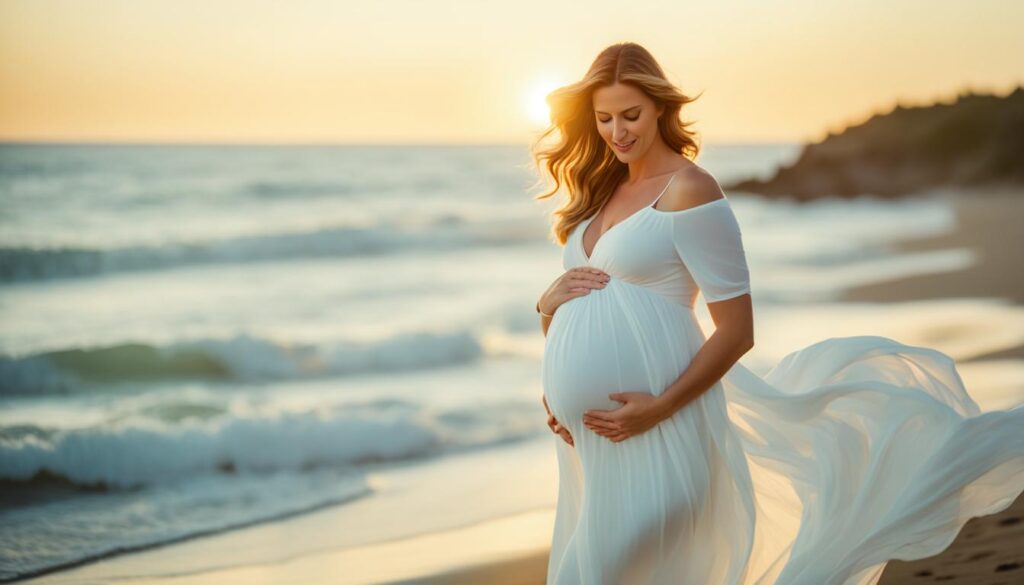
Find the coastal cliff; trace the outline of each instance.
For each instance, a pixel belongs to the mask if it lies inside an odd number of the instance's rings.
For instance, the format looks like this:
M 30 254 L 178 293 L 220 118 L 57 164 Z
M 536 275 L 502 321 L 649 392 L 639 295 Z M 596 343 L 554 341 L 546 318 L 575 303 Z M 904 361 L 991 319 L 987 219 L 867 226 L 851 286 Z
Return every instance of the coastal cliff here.
M 804 200 L 830 196 L 849 197 L 864 195 L 891 197 L 920 192 L 937 187 L 963 186 L 1024 185 L 1024 85 L 1007 95 L 963 93 L 954 102 L 915 107 L 897 106 L 889 112 L 875 115 L 863 123 L 848 127 L 837 134 L 830 133 L 824 141 L 805 145 L 798 159 L 792 165 L 781 167 L 768 180 L 748 179 L 722 186 L 729 190 L 738 190 L 774 197 L 787 197 Z

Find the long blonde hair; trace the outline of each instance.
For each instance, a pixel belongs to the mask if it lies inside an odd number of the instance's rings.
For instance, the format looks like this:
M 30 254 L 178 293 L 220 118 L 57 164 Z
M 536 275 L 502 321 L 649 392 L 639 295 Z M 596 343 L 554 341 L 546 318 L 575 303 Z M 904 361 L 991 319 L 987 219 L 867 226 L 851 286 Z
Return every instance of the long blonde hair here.
M 560 88 L 547 95 L 551 124 L 539 136 L 531 147 L 533 162 L 539 169 L 544 169 L 553 181 L 551 189 L 535 197 L 541 200 L 555 195 L 564 185 L 568 192 L 568 202 L 555 211 L 554 237 L 558 243 L 564 245 L 575 226 L 596 212 L 611 196 L 617 187 L 628 175 L 628 165 L 619 161 L 598 133 L 592 105 L 592 93 L 598 88 L 618 83 L 630 84 L 645 92 L 657 105 L 665 107 L 657 125 L 661 138 L 674 152 L 693 160 L 700 150 L 695 133 L 687 129 L 693 122 L 682 122 L 679 117 L 682 106 L 697 99 L 686 95 L 669 82 L 653 56 L 639 44 L 627 42 L 611 45 L 600 52 L 582 80 Z M 552 144 L 545 144 L 556 132 L 559 138 Z

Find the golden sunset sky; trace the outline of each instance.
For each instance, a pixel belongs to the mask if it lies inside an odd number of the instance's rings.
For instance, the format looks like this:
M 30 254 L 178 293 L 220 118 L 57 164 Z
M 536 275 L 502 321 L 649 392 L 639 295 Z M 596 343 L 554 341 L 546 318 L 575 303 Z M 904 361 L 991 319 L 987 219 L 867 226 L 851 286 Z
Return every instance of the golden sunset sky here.
M 811 141 L 893 106 L 948 101 L 967 88 L 1004 94 L 1024 81 L 1024 2 L 1013 0 L 941 1 L 873 0 L 644 1 L 484 0 L 290 0 L 0 0 L 0 140 L 67 140 L 171 142 L 442 142 L 521 142 L 538 130 L 546 91 L 580 77 L 603 46 L 628 39 L 647 46 L 682 90 L 703 97 L 683 111 L 706 142 Z

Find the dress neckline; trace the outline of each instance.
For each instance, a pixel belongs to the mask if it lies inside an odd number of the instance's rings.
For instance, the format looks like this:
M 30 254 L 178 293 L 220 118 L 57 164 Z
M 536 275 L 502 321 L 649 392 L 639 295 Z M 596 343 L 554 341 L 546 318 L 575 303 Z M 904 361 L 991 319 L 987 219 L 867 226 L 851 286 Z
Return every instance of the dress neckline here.
M 628 221 L 632 218 L 640 213 L 645 209 L 650 208 L 657 204 L 661 197 L 667 190 L 669 186 L 676 177 L 674 172 L 652 203 L 647 204 L 633 212 L 600 234 L 595 242 L 590 254 L 586 253 L 583 241 L 587 231 L 593 219 L 600 215 L 607 204 L 607 200 L 592 217 L 587 219 L 580 237 L 580 247 L 585 257 L 589 261 L 600 243 L 606 235 L 620 225 Z
M 654 208 L 654 203 L 642 208 L 632 215 L 613 225 L 594 243 L 594 249 L 590 251 L 593 253 L 588 256 L 587 251 L 583 246 L 583 232 L 587 232 L 587 226 L 594 217 L 589 217 L 585 219 L 577 226 L 577 230 L 582 235 L 576 240 L 580 248 L 580 252 L 588 262 L 594 257 L 593 252 L 597 252 L 597 245 L 604 239 L 604 235 L 611 231 L 617 226 L 636 215 L 648 210 L 653 211 L 656 218 L 659 215 L 673 217 L 686 214 L 703 209 L 707 209 L 719 204 L 730 201 L 726 197 L 721 197 L 704 203 L 683 209 L 677 209 L 667 210 Z
M 650 204 L 643 207 L 614 225 L 603 233 L 594 244 L 591 254 L 587 255 L 583 241 L 585 232 L 592 220 L 598 216 L 597 212 L 591 217 L 584 220 L 577 226 L 576 230 L 579 234 L 577 241 L 578 248 L 587 262 L 591 261 L 599 245 L 606 235 L 617 227 L 648 210 L 654 212 L 655 216 L 665 216 L 670 217 L 684 215 L 721 204 L 729 201 L 727 197 L 721 197 L 710 201 L 686 208 L 677 210 L 659 210 L 654 207 L 660 199 L 665 190 L 664 188 L 662 193 Z

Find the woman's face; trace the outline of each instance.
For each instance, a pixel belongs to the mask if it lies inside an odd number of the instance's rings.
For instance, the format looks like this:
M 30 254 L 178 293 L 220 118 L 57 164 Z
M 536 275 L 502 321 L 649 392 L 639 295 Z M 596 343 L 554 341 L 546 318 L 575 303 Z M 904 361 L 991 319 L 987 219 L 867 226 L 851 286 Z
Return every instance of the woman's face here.
M 599 88 L 592 93 L 592 103 L 598 132 L 620 161 L 627 163 L 642 158 L 658 137 L 658 117 L 661 112 L 652 99 L 639 89 L 629 84 L 617 83 Z

